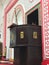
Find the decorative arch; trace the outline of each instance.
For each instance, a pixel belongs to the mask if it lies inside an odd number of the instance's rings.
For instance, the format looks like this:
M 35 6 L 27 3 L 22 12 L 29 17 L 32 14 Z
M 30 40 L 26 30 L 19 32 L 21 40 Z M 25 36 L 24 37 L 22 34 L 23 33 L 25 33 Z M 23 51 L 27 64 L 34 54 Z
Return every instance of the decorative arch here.
M 22 21 L 24 25 L 25 23 L 25 14 L 23 6 L 20 4 L 18 4 L 15 8 L 12 18 L 12 22 L 13 20 L 14 14 L 17 14 L 15 15 L 19 14 L 20 11 L 22 14 Z M 18 23 L 18 22 L 17 21 L 17 23 Z

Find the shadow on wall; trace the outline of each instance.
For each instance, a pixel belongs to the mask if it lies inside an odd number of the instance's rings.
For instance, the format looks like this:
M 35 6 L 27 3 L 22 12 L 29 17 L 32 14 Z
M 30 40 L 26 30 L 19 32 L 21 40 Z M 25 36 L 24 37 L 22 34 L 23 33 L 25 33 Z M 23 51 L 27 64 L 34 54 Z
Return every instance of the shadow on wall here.
M 3 46 L 2 48 L 2 42 L 0 42 L 0 61 L 2 58 L 2 50 Z

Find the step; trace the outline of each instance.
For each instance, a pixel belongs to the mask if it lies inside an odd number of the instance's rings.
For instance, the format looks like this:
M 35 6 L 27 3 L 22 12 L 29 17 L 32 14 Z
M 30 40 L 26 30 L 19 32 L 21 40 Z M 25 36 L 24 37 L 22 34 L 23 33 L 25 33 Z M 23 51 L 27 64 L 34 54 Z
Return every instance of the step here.
M 13 62 L 5 61 L 1 60 L 0 63 L 3 64 L 13 64 Z

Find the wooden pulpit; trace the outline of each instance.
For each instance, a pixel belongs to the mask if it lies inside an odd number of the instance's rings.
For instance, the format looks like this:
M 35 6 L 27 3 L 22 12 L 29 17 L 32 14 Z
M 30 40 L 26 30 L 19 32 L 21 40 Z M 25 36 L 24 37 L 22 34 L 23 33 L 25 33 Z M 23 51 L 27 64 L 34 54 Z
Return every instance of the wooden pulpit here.
M 41 33 L 41 26 L 31 25 L 26 25 L 28 24 L 24 25 L 20 25 L 12 24 L 10 27 L 10 47 L 13 48 L 14 48 L 14 64 L 17 65 L 41 65 L 42 57 L 42 46 Z

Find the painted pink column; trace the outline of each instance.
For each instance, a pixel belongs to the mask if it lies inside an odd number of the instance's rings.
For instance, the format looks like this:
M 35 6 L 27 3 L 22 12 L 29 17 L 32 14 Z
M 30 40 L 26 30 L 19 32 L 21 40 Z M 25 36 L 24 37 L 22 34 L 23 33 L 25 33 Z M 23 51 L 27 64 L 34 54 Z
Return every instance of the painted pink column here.
M 41 0 L 41 4 L 42 14 L 42 45 L 43 47 L 42 46 L 43 56 L 43 60 L 42 65 L 49 65 L 49 0 Z
M 6 23 L 5 25 L 7 17 L 6 13 L 4 13 L 4 26 L 3 30 L 4 28 L 3 33 L 3 57 L 5 56 L 5 52 L 6 40 Z M 4 58 L 2 58 L 2 59 L 3 59 Z
M 15 5 L 18 0 L 14 0 L 10 1 L 10 2 L 6 7 L 4 11 L 4 28 L 3 33 L 4 31 L 3 36 L 3 57 L 5 55 L 5 51 L 6 43 L 6 27 L 7 23 L 6 25 L 7 21 L 7 15 L 11 8 Z

